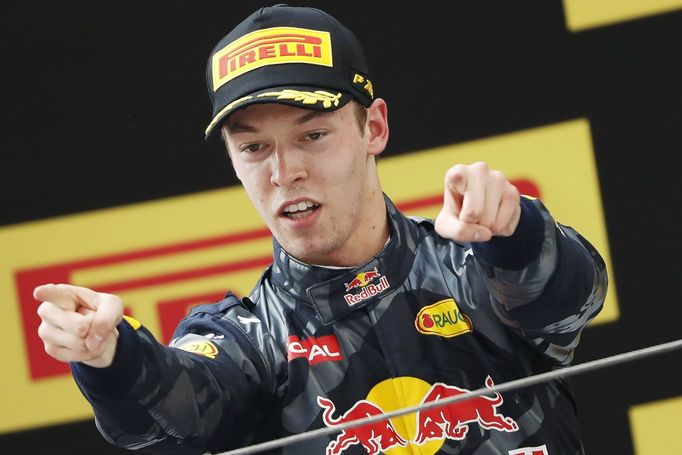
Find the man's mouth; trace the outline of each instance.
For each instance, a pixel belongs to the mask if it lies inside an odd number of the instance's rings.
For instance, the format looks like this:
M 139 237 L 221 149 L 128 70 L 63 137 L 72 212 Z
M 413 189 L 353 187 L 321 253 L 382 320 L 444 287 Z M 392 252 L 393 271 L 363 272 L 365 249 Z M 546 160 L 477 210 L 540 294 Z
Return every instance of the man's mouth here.
M 283 215 L 294 219 L 302 219 L 308 217 L 320 206 L 310 201 L 302 201 L 297 203 L 289 205 L 283 209 L 282 213 Z

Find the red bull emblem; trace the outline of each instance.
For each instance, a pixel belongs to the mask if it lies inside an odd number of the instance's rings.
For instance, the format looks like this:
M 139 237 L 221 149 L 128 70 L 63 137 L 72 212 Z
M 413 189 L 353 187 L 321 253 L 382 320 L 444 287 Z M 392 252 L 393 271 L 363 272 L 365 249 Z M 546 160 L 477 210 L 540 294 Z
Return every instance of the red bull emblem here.
M 355 278 L 348 283 L 344 283 L 347 293 L 343 296 L 349 306 L 352 306 L 365 300 L 389 288 L 390 286 L 387 278 L 378 272 L 376 267 L 372 270 L 357 274 Z M 352 289 L 361 288 L 362 290 L 356 294 L 349 293 Z M 372 282 L 377 278 L 379 278 L 379 283 L 373 285 Z
M 482 428 L 500 431 L 513 432 L 518 430 L 518 424 L 512 419 L 499 414 L 497 408 L 503 404 L 503 397 L 497 391 L 494 398 L 483 396 L 474 397 L 464 401 L 451 404 L 444 407 L 427 409 L 417 412 L 417 433 L 415 441 L 419 445 L 429 440 L 444 438 L 455 440 L 461 440 L 465 438 L 471 423 L 478 423 Z M 469 390 L 440 383 L 435 383 L 424 398 L 421 404 L 438 401 L 470 392 Z M 489 375 L 484 382 L 489 389 L 494 386 L 493 379 Z
M 497 408 L 503 404 L 503 398 L 498 392 L 493 397 L 481 396 L 441 407 L 423 410 L 418 413 L 375 422 L 358 427 L 344 430 L 327 446 L 326 455 L 339 455 L 352 445 L 361 445 L 371 455 L 398 447 L 403 447 L 411 453 L 435 454 L 446 439 L 457 440 L 465 439 L 471 425 L 478 424 L 482 429 L 510 432 L 518 431 L 519 427 L 516 421 L 499 413 Z M 391 411 L 397 409 L 396 402 L 400 402 L 402 407 L 419 401 L 421 396 L 420 404 L 439 401 L 469 392 L 469 390 L 441 383 L 436 383 L 430 386 L 417 378 L 401 377 L 386 380 L 374 387 L 366 399 L 358 401 L 340 417 L 333 418 L 336 408 L 333 402 L 327 398 L 318 396 L 318 405 L 323 408 L 322 420 L 328 428 L 367 417 L 385 414 L 384 409 Z M 495 385 L 492 379 L 489 375 L 484 382 L 489 389 Z M 401 389 L 400 398 L 394 393 Z M 513 454 L 527 454 L 522 451 Z M 547 454 L 539 451 L 538 455 Z M 531 448 L 537 451 L 542 448 Z M 528 454 L 536 455 L 535 451 Z
M 369 455 L 375 455 L 396 446 L 406 447 L 407 442 L 398 434 L 390 419 L 380 421 L 354 428 L 343 430 L 336 439 L 327 446 L 326 455 L 339 455 L 349 447 L 356 444 L 362 445 Z M 336 410 L 334 403 L 328 399 L 318 396 L 318 405 L 324 409 L 322 417 L 323 421 L 328 428 L 363 418 L 384 414 L 384 411 L 372 402 L 365 400 L 358 401 L 346 412 L 338 418 L 332 417 Z

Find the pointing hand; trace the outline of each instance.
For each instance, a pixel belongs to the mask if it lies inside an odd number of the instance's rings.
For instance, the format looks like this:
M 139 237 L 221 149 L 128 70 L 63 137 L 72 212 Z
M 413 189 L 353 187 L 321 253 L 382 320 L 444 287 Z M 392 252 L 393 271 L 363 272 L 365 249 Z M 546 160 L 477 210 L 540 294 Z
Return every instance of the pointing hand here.
M 494 236 L 509 236 L 513 234 L 518 224 L 520 216 L 520 195 L 516 187 L 512 185 L 500 171 L 491 170 L 486 163 L 478 162 L 471 165 L 455 165 L 448 170 L 445 176 L 444 204 L 435 222 L 435 230 L 440 236 L 461 242 L 486 242 Z
M 116 327 L 123 317 L 123 304 L 120 298 L 114 295 L 96 292 L 87 288 L 63 284 L 48 284 L 36 287 L 33 294 L 35 299 L 42 302 L 37 311 L 42 321 L 37 332 L 44 343 L 45 351 L 55 359 L 65 362 L 81 362 L 94 367 L 107 367 L 112 363 L 116 350 L 118 334 Z

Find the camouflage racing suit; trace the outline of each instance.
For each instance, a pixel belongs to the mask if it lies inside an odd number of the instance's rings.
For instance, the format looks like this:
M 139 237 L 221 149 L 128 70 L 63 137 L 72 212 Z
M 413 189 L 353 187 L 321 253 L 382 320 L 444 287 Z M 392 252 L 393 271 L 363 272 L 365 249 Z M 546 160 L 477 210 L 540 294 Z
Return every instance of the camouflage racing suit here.
M 565 366 L 571 361 L 582 328 L 603 306 L 607 282 L 604 262 L 591 245 L 571 228 L 556 223 L 539 200 L 522 198 L 522 215 L 514 236 L 473 244 L 460 244 L 437 236 L 432 220 L 404 217 L 386 197 L 391 239 L 375 257 L 358 267 L 343 269 L 313 266 L 299 262 L 274 241 L 274 259 L 249 297 L 239 299 L 230 293 L 219 303 L 198 306 L 179 324 L 170 347 L 162 346 L 142 325 L 121 321 L 116 357 L 110 368 L 98 369 L 72 363 L 73 374 L 81 390 L 94 407 L 98 428 L 109 441 L 124 447 L 162 453 L 198 454 L 216 452 L 435 400 Z M 573 398 L 565 382 L 558 380 L 502 394 L 493 393 L 462 402 L 368 425 L 286 447 L 277 453 L 336 454 L 366 453 L 475 454 L 582 454 Z

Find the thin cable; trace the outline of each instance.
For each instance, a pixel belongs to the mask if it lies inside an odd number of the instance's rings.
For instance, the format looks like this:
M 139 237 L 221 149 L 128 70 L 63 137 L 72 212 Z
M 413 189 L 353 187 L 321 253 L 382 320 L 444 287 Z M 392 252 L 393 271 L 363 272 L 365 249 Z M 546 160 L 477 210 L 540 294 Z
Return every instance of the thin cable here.
M 251 454 L 286 446 L 322 436 L 330 435 L 345 430 L 428 409 L 442 407 L 472 398 L 497 392 L 505 392 L 552 380 L 575 375 L 602 368 L 632 361 L 682 348 L 682 339 L 664 343 L 595 360 L 503 383 L 489 388 L 484 387 L 456 396 L 404 408 L 378 415 L 342 423 L 332 427 L 321 428 L 221 453 L 214 455 L 244 455 Z

